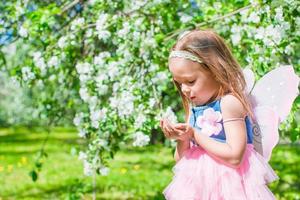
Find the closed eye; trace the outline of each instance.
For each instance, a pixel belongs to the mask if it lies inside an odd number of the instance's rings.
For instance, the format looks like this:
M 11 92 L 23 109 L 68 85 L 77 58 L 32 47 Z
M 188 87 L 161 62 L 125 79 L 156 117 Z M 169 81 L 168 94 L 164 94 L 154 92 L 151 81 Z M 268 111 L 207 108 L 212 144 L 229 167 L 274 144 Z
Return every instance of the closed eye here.
M 187 83 L 192 84 L 196 81 L 194 80 L 195 81 L 190 81 Z

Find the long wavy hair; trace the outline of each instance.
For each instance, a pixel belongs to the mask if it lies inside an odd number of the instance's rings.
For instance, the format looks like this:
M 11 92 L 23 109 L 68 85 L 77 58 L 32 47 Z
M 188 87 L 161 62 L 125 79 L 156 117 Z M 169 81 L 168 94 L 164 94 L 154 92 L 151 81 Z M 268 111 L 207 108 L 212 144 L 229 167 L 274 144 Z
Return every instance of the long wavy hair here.
M 203 68 L 210 71 L 212 75 L 215 79 L 220 85 L 219 91 L 216 98 L 221 97 L 225 95 L 230 93 L 237 97 L 241 102 L 252 119 L 253 117 L 251 106 L 244 92 L 246 85 L 245 79 L 242 70 L 240 66 L 236 60 L 233 56 L 229 48 L 226 44 L 222 37 L 221 37 L 211 29 L 207 29 L 205 30 L 194 30 L 187 33 L 180 37 L 178 41 L 174 45 L 171 50 L 182 50 L 187 51 L 200 58 L 203 63 L 200 64 Z M 178 82 L 173 79 L 173 81 L 179 92 L 182 99 L 183 106 L 185 111 L 185 120 L 187 123 L 189 119 L 190 103 L 187 97 L 182 93 L 181 88 Z

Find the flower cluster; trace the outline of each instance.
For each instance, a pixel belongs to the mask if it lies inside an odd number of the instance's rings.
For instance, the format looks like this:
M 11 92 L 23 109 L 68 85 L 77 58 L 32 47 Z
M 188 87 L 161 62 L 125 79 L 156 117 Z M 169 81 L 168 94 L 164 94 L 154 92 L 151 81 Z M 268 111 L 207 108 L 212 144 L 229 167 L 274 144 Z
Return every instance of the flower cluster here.
M 77 16 L 72 6 L 62 14 L 55 6 L 46 7 L 41 4 L 39 9 L 29 11 L 24 3 L 6 3 L 15 15 L 11 17 L 3 16 L 4 11 L 0 13 L 0 35 L 5 34 L 6 28 L 18 20 L 20 27 L 15 32 L 26 49 L 27 56 L 19 60 L 11 70 L 11 74 L 15 75 L 18 80 L 34 84 L 41 89 L 41 104 L 45 110 L 40 116 L 51 118 L 60 118 L 69 109 L 77 113 L 73 121 L 78 130 L 79 137 L 88 139 L 89 145 L 85 152 L 85 156 L 81 155 L 84 165 L 85 174 L 90 175 L 94 173 L 107 174 L 107 165 L 105 159 L 115 153 L 116 149 L 123 143 L 141 146 L 149 144 L 151 129 L 158 128 L 158 120 L 165 114 L 172 122 L 176 122 L 177 118 L 171 108 L 163 109 L 169 106 L 174 108 L 181 104 L 179 96 L 172 84 L 169 73 L 166 67 L 169 50 L 177 38 L 171 37 L 176 29 L 184 30 L 206 21 L 212 21 L 211 27 L 232 44 L 234 55 L 243 62 L 260 76 L 278 64 L 288 61 L 295 65 L 299 73 L 299 64 L 295 55 L 295 49 L 299 40 L 300 20 L 299 16 L 289 17 L 294 13 L 298 13 L 299 2 L 294 0 L 284 0 L 279 7 L 267 0 L 262 4 L 257 0 L 250 1 L 253 6 L 248 6 L 246 1 L 241 1 L 234 3 L 199 1 L 163 1 L 159 0 L 141 1 L 108 1 L 90 0 L 84 3 L 84 8 Z M 217 134 L 220 128 L 218 124 L 220 119 L 218 114 L 207 111 L 204 118 L 198 119 L 198 124 L 210 134 Z M 227 15 L 229 8 L 233 11 L 242 6 L 247 7 L 238 13 L 232 14 L 221 20 L 213 21 L 221 16 Z

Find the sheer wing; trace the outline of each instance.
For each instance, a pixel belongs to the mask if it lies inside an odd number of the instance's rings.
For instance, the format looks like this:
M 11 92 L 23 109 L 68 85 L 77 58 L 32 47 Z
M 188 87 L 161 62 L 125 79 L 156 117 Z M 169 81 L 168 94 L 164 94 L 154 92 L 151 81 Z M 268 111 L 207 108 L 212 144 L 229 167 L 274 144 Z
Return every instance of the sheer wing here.
M 246 83 L 246 91 L 245 91 L 247 95 L 250 94 L 250 93 L 253 88 L 255 81 L 255 76 L 252 70 L 248 68 L 244 69 L 243 68 L 243 72 Z
M 277 114 L 271 107 L 263 106 L 259 106 L 254 109 L 254 114 L 257 118 L 256 123 L 258 124 L 259 128 L 257 126 L 256 133 L 255 130 L 253 135 L 254 137 L 253 141 L 255 149 L 268 161 L 270 160 L 273 148 L 275 147 L 279 140 L 278 126 L 278 122 L 279 118 Z
M 273 108 L 278 114 L 281 123 L 286 117 L 287 117 L 291 109 L 293 102 L 298 94 L 299 77 L 296 75 L 292 66 L 282 66 L 271 71 L 261 78 L 256 84 L 253 89 L 251 93 L 251 102 L 253 107 L 262 106 L 269 106 Z
M 253 128 L 254 144 L 255 149 L 268 160 L 270 159 L 273 147 L 274 148 L 279 140 L 278 127 L 279 123 L 283 121 L 286 118 L 290 111 L 293 103 L 298 94 L 299 77 L 296 75 L 292 66 L 282 66 L 271 71 L 262 77 L 254 86 L 254 74 L 250 69 L 244 70 L 244 74 L 247 85 L 247 93 L 253 109 L 255 120 Z

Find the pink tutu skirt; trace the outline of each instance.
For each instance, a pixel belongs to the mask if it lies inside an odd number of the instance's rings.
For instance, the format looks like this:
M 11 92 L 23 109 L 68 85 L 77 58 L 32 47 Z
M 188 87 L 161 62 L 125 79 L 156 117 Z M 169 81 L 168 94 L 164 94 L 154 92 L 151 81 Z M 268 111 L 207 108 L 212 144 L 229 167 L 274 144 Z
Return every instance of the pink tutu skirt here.
M 278 177 L 265 159 L 258 153 L 254 149 L 253 144 L 247 144 L 246 150 L 242 162 L 239 167 L 234 168 L 227 165 L 223 162 L 212 157 L 202 148 L 198 146 L 194 146 L 185 152 L 183 157 L 176 164 L 173 168 L 174 176 L 172 182 L 167 186 L 163 192 L 166 199 L 171 200 L 247 200 L 263 200 L 276 199 L 266 184 L 275 181 Z

